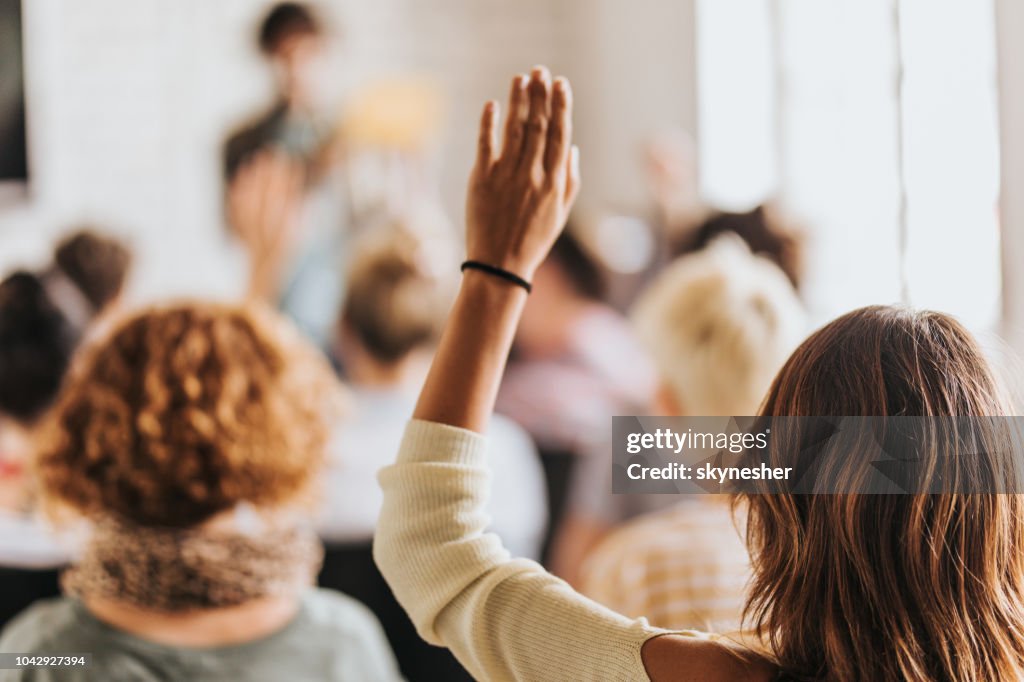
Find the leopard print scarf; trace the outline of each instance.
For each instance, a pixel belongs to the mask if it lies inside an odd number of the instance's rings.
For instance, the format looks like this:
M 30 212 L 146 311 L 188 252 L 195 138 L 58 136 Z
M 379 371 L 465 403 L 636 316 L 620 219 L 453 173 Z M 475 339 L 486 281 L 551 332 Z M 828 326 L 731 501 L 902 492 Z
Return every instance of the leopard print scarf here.
M 314 583 L 323 558 L 322 546 L 313 529 L 293 527 L 263 529 L 258 533 L 247 533 L 239 530 L 173 529 L 144 527 L 109 520 L 97 524 L 80 560 L 62 575 L 62 586 L 65 593 L 78 598 L 109 598 L 151 610 L 171 612 L 234 606 L 262 597 L 297 594 Z

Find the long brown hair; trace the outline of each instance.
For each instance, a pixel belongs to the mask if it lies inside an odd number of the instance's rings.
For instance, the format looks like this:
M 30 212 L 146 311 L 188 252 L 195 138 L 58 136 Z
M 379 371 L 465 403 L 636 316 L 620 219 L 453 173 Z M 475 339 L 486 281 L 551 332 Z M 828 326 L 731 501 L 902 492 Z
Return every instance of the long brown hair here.
M 923 495 L 743 495 L 750 508 L 747 535 L 754 573 L 745 616 L 786 675 L 796 680 L 929 680 L 986 681 L 1024 678 L 1024 502 L 1017 494 L 947 494 Z M 774 381 L 761 411 L 766 416 L 991 416 L 1010 414 L 1010 407 L 976 341 L 967 330 L 947 315 L 888 307 L 869 307 L 846 314 L 813 334 L 793 354 Z M 848 457 L 844 464 L 852 473 L 870 465 L 864 458 Z

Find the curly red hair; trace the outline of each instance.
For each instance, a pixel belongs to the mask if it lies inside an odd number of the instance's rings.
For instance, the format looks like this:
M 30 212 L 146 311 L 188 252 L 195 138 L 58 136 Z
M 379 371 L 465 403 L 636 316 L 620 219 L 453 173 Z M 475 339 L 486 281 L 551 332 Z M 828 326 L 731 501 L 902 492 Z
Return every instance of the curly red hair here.
M 323 459 L 331 409 L 338 406 L 339 387 L 327 362 L 278 318 L 266 310 L 205 304 L 149 309 L 124 322 L 102 343 L 85 353 L 74 369 L 45 427 L 37 461 L 43 495 L 87 515 L 114 515 L 150 526 L 189 527 L 244 501 L 262 506 L 286 502 L 304 490 Z

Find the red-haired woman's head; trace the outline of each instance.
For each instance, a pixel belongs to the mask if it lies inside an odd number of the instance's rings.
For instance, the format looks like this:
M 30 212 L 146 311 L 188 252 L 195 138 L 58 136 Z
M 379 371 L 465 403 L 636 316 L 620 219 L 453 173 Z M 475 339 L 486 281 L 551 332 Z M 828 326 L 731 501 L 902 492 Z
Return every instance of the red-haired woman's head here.
M 323 458 L 329 417 L 339 395 L 329 364 L 280 319 L 265 309 L 200 304 L 151 309 L 128 319 L 78 361 L 46 425 L 37 462 L 44 496 L 89 516 L 111 515 L 144 525 L 175 527 L 193 526 L 242 502 L 264 505 L 284 504 L 305 490 Z

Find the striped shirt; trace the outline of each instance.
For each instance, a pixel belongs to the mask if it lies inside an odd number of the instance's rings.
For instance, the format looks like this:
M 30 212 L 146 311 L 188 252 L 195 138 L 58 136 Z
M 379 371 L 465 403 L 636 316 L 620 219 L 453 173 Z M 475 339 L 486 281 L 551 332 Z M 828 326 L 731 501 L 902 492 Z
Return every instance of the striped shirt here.
M 603 540 L 586 559 L 581 570 L 580 591 L 596 601 L 628 617 L 647 617 L 652 625 L 672 630 L 691 629 L 724 632 L 739 631 L 746 587 L 750 576 L 749 556 L 725 496 L 700 496 L 665 510 L 642 517 L 621 527 Z

